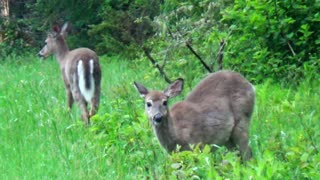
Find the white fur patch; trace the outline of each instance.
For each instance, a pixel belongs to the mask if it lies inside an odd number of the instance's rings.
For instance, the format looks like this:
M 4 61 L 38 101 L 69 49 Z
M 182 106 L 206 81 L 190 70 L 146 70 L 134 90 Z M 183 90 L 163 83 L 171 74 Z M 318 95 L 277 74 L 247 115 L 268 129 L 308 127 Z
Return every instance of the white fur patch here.
M 90 102 L 94 95 L 95 88 L 94 84 L 93 73 L 94 63 L 92 59 L 89 62 L 90 82 L 89 80 L 90 85 L 90 89 L 87 89 L 85 86 L 85 72 L 83 63 L 82 59 L 81 61 L 80 59 L 77 67 L 79 79 L 79 88 L 81 93 L 87 102 Z
M 255 94 L 256 90 L 255 87 L 253 87 L 255 86 L 251 84 L 252 88 Z
M 90 70 L 90 74 L 93 74 L 94 67 L 94 63 L 92 59 L 91 59 L 89 63 L 90 65 L 89 64 Z

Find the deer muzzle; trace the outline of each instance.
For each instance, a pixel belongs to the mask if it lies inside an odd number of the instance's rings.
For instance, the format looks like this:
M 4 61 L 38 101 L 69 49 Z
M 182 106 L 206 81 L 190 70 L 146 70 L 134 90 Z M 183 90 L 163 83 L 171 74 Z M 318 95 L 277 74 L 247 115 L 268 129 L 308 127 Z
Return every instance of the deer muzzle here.
M 40 53 L 42 52 L 40 52 L 36 55 L 42 59 L 45 57 Z
M 155 115 L 154 115 L 153 119 L 153 123 L 156 124 L 156 125 L 161 123 L 163 119 L 163 118 L 162 114 L 158 113 Z

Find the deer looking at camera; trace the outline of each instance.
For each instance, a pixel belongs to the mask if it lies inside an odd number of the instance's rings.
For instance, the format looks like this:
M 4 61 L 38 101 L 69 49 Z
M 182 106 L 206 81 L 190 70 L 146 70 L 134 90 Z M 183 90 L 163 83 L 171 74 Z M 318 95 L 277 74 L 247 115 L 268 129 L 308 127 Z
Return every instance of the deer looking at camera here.
M 188 96 L 185 100 L 177 103 L 169 110 L 168 105 L 168 100 L 180 94 L 183 88 L 183 80 L 179 79 L 169 85 L 169 87 L 163 91 L 150 91 L 141 84 L 134 82 L 135 86 L 145 101 L 145 111 L 156 135 L 160 143 L 166 150 L 170 152 L 175 150 L 177 145 L 181 145 L 181 150 L 190 150 L 190 144 L 199 144 L 202 146 L 206 144 L 225 145 L 229 148 L 238 146 L 242 157 L 245 160 L 251 158 L 251 149 L 249 146 L 249 126 L 254 107 L 255 93 L 253 86 L 239 74 L 231 71 L 220 71 L 211 74 L 201 81 L 198 85 Z
M 65 41 L 66 34 L 69 28 L 69 24 L 65 23 L 61 28 L 57 25 L 53 26 L 53 32 L 48 35 L 45 41 L 45 45 L 38 54 L 40 56 L 43 58 L 47 58 L 49 55 L 54 54 L 59 64 L 66 90 L 67 101 L 70 111 L 75 100 L 77 102 L 82 112 L 82 118 L 85 123 L 90 124 L 89 119 L 98 111 L 100 98 L 100 93 L 101 71 L 97 54 L 93 51 L 87 48 L 78 48 L 70 51 Z M 89 113 L 87 107 L 89 102 L 91 105 L 91 109 Z

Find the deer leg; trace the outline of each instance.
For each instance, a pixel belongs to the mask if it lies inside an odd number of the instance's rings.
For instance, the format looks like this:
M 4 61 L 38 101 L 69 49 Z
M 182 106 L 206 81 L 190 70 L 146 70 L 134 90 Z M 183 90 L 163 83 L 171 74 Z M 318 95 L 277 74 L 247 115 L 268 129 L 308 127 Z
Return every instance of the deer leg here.
M 93 99 L 92 97 L 91 104 L 90 117 L 91 117 L 97 113 L 99 106 L 99 98 L 95 97 Z
M 74 103 L 74 101 L 72 93 L 70 89 L 67 89 L 66 93 L 67 99 L 67 100 L 69 111 L 71 111 L 73 103 Z
M 87 126 L 89 123 L 89 113 L 87 108 L 87 104 L 88 104 L 84 98 L 81 94 L 79 89 L 77 88 L 73 88 L 72 90 L 72 94 L 74 99 L 78 104 L 82 113 L 81 118 L 82 116 L 82 119 Z
M 240 151 L 241 156 L 243 160 L 249 160 L 252 156 L 251 147 L 250 149 L 249 143 L 249 139 L 248 132 L 244 131 L 239 127 L 235 126 L 231 135 L 231 139 L 235 146 L 238 146 Z
M 66 77 L 65 73 L 63 73 L 63 77 L 62 75 L 64 81 L 66 92 L 67 104 L 69 109 L 67 110 L 71 111 L 72 110 L 73 102 L 74 104 L 74 99 L 71 86 L 70 87 L 70 83 L 68 83 L 68 81 Z M 64 72 L 64 70 L 61 71 Z
M 91 101 L 91 108 L 89 116 L 91 117 L 96 114 L 96 113 L 98 109 L 98 105 L 96 101 L 96 98 L 93 98 Z
M 89 125 L 90 124 L 89 119 L 90 115 L 89 117 L 89 113 L 87 107 L 87 103 L 82 97 L 79 102 L 79 106 L 81 110 L 82 114 L 82 119 L 86 125 Z
M 91 117 L 96 114 L 99 108 L 100 98 L 100 86 L 96 86 L 94 96 L 91 100 L 91 104 L 90 117 Z

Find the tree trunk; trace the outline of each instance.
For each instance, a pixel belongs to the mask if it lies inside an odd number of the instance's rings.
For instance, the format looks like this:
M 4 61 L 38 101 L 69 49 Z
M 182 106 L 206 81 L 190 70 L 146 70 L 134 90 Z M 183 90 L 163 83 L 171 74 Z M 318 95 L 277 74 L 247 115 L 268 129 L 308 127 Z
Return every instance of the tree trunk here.
M 1 17 L 7 18 L 8 16 L 9 18 L 9 0 L 1 0 L 0 3 L 1 13 Z
M 9 0 L 0 0 L 0 18 L 4 20 L 1 21 L 0 28 L 0 42 L 3 42 L 5 38 L 5 31 L 2 29 L 4 24 L 5 26 L 8 22 L 9 18 Z

